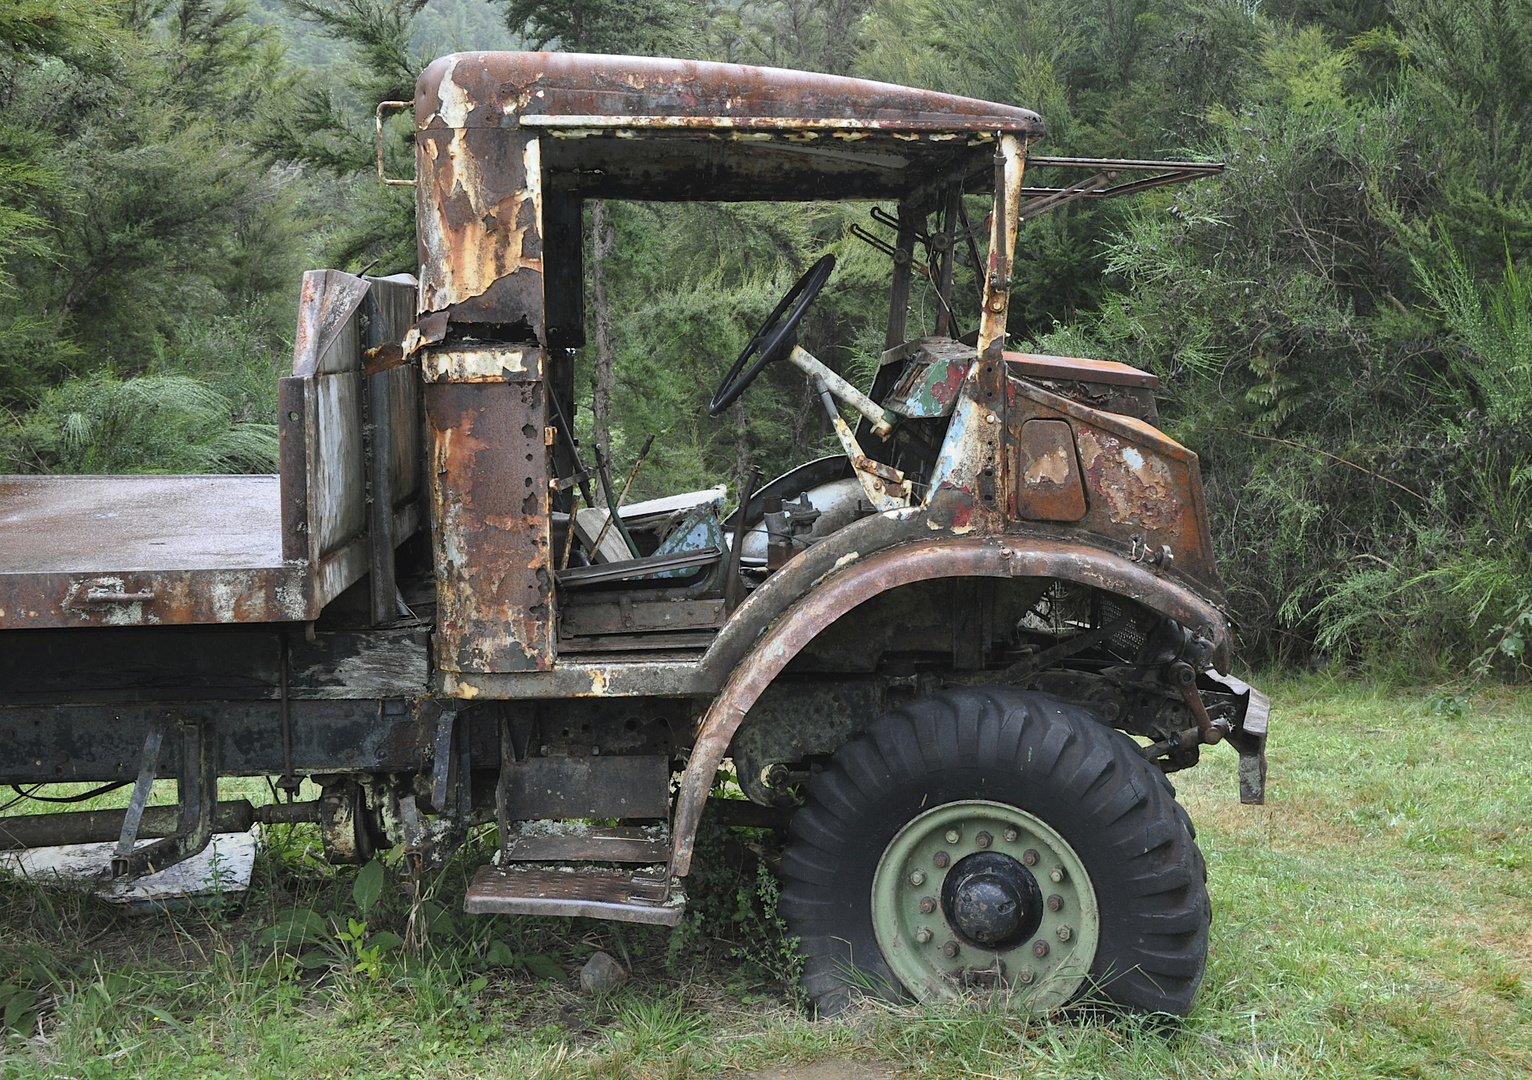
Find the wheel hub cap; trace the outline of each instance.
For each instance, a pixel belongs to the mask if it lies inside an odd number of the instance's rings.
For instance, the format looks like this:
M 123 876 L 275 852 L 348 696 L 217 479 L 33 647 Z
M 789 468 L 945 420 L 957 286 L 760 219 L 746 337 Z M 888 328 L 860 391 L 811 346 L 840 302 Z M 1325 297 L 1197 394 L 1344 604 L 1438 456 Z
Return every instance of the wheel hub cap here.
M 1035 878 L 1018 860 L 1002 853 L 980 852 L 968 856 L 952 867 L 943 884 L 942 905 L 949 924 L 969 944 L 985 949 L 1008 950 L 1032 935 L 1042 918 L 1043 897 Z
M 1003 996 L 1009 1007 L 1041 1015 L 1069 1002 L 1080 990 L 1095 960 L 1100 931 L 1099 909 L 1087 869 L 1068 841 L 1044 820 L 1010 805 L 983 800 L 968 800 L 931 807 L 907 823 L 887 846 L 874 874 L 871 900 L 874 931 L 883 957 L 903 985 L 921 1000 L 953 1000 L 978 993 Z

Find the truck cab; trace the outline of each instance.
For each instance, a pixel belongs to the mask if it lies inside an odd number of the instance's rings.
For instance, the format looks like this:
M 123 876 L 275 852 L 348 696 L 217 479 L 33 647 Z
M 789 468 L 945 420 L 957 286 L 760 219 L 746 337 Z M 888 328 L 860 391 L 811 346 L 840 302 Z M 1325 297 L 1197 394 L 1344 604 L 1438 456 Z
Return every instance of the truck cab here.
M 859 991 L 931 999 L 999 988 L 1019 1008 L 1046 1012 L 1090 992 L 1151 1012 L 1189 1010 L 1206 959 L 1208 910 L 1201 856 L 1165 777 L 1223 741 L 1236 751 L 1242 800 L 1262 800 L 1267 701 L 1228 673 L 1233 649 L 1195 454 L 1159 430 L 1152 374 L 1110 362 L 1012 351 L 1005 338 L 1019 225 L 1052 207 L 1215 174 L 1216 164 L 1039 158 L 1042 118 L 1022 108 L 849 78 L 715 63 L 555 53 L 461 53 L 435 61 L 418 82 L 412 113 L 416 189 L 419 276 L 376 279 L 323 270 L 305 275 L 292 376 L 282 380 L 279 477 L 6 477 L 0 519 L 0 781 L 134 783 L 130 807 L 103 827 L 118 844 L 110 873 L 133 876 L 187 857 L 227 820 L 316 820 L 332 860 L 360 862 L 395 844 L 418 866 L 442 859 L 475 823 L 496 823 L 499 852 L 468 889 L 468 912 L 577 915 L 674 926 L 682 917 L 697 828 L 705 810 L 727 824 L 787 827 L 782 910 L 806 957 L 805 989 L 828 1012 Z M 576 439 L 576 356 L 586 345 L 584 218 L 591 200 L 862 202 L 889 263 L 885 347 L 871 385 L 856 387 L 797 343 L 796 329 L 835 270 L 829 255 L 804 271 L 738 357 L 714 357 L 720 379 L 709 412 L 751 407 L 750 383 L 773 363 L 800 370 L 842 450 L 772 478 L 621 505 L 610 467 Z M 218 775 L 314 779 L 320 798 L 261 807 L 217 802 Z M 0 842 L 87 836 L 66 814 L 0 820 Z M 142 823 L 143 802 L 156 775 L 179 778 L 182 805 L 156 838 Z M 921 277 L 938 298 L 934 333 L 908 334 L 911 287 Z M 1040 163 L 1088 177 L 1064 187 L 1028 187 L 1027 169 Z M 959 263 L 980 281 L 977 311 L 953 300 Z

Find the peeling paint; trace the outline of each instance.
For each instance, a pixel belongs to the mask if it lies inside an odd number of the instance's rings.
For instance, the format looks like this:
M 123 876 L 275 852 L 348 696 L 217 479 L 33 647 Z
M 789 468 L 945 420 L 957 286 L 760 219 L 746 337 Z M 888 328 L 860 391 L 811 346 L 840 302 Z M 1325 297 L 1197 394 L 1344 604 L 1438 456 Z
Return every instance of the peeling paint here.
M 1089 489 L 1103 501 L 1113 522 L 1138 526 L 1152 530 L 1161 530 L 1173 526 L 1182 513 L 1183 507 L 1168 469 L 1161 460 L 1121 441 L 1108 433 L 1082 427 L 1077 430 L 1076 439 Z

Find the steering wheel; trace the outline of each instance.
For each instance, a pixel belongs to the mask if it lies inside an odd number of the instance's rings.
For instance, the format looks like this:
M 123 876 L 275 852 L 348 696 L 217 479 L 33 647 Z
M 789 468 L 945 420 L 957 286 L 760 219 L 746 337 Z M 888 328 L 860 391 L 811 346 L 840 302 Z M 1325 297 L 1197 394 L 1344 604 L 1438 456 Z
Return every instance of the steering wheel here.
M 788 291 L 749 342 L 729 370 L 710 401 L 708 411 L 709 417 L 717 417 L 743 393 L 766 365 L 784 357 L 791 351 L 796 330 L 807 310 L 825 286 L 835 266 L 835 255 L 827 254 L 810 267 Z M 754 364 L 749 364 L 750 358 L 760 353 Z

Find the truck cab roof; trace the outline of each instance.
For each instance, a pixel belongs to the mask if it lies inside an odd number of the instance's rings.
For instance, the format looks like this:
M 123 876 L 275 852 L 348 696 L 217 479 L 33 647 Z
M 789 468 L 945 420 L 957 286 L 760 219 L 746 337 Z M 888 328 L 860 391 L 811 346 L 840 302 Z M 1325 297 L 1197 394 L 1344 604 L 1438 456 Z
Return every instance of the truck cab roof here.
M 556 53 L 469 52 L 441 57 L 418 80 L 415 102 L 416 130 L 428 142 L 432 132 L 462 131 L 470 141 L 484 128 L 546 134 L 541 150 L 547 185 L 574 195 L 666 201 L 897 199 L 939 179 L 965 178 L 969 192 L 992 187 L 994 142 L 1002 132 L 1030 138 L 1043 134 L 1043 120 L 1031 110 L 964 97 L 846 77 L 735 64 L 642 57 Z

